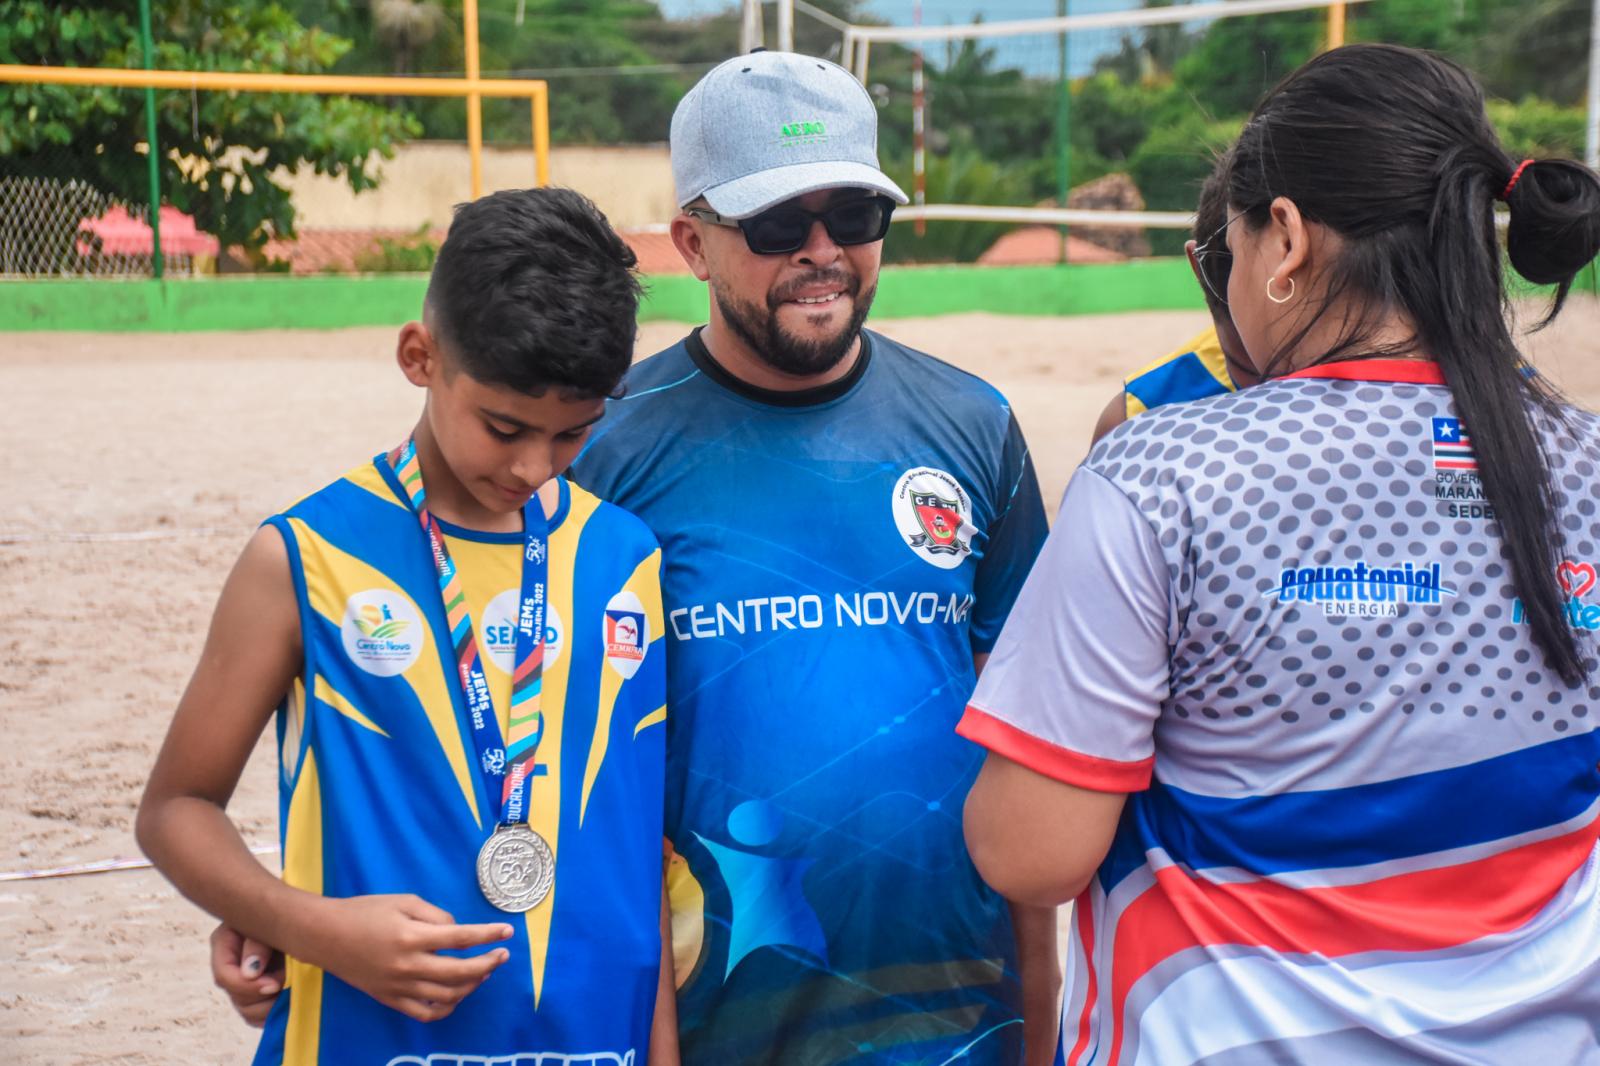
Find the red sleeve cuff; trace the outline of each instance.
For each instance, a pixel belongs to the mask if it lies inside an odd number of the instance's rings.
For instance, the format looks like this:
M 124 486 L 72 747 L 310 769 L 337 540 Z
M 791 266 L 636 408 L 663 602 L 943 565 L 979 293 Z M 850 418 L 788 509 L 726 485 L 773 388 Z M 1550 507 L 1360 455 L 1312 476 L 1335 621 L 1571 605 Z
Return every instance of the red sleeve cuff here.
M 1062 782 L 1091 790 L 1116 793 L 1130 793 L 1144 790 L 1151 784 L 1154 756 L 1131 762 L 1107 759 L 1076 752 L 1033 736 L 973 705 L 969 705 L 956 729 L 958 734 L 1029 769 Z

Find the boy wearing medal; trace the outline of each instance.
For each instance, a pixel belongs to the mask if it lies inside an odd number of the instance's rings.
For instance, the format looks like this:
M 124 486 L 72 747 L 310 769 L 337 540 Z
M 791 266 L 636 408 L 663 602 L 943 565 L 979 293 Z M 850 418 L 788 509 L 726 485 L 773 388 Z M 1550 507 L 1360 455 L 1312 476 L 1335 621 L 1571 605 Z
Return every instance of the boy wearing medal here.
M 422 320 L 401 328 L 396 359 L 407 379 L 428 393 L 410 437 L 267 521 L 248 544 L 223 589 L 201 659 L 180 704 L 138 813 L 140 846 L 185 895 L 247 936 L 285 949 L 285 989 L 268 1016 L 256 1063 L 412 1065 L 435 1060 L 629 1066 L 672 1058 L 672 984 L 661 990 L 661 847 L 665 710 L 658 544 L 641 522 L 561 478 L 631 362 L 639 290 L 632 253 L 588 200 L 566 189 L 500 193 L 460 208 L 433 270 Z M 284 878 L 271 877 L 247 850 L 223 808 L 263 727 L 276 714 Z

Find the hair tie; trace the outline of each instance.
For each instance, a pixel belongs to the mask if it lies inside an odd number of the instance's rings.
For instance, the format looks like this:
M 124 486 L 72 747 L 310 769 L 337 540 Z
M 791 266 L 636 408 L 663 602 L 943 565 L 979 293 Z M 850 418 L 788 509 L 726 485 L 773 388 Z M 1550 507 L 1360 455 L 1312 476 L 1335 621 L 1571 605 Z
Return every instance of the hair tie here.
M 1531 158 L 1523 160 L 1519 166 L 1515 169 L 1504 189 L 1498 198 L 1502 201 L 1508 201 L 1510 195 L 1526 169 L 1536 161 Z

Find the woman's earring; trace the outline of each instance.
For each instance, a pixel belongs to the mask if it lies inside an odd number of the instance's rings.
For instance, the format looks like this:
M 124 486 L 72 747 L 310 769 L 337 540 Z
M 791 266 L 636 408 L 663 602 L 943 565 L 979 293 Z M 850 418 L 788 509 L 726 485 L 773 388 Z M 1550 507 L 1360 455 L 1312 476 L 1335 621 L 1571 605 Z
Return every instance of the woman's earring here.
M 1295 280 L 1292 276 L 1289 278 L 1290 290 L 1288 294 L 1281 299 L 1274 295 L 1273 287 L 1277 279 L 1274 277 L 1269 278 L 1266 287 L 1266 293 L 1269 299 L 1276 304 L 1285 304 L 1289 302 L 1294 298 L 1295 292 Z

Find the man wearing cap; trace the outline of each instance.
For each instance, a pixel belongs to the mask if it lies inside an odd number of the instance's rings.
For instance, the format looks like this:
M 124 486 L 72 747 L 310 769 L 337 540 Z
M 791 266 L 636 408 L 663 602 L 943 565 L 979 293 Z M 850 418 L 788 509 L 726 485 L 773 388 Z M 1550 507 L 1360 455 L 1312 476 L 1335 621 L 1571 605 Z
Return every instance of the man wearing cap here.
M 862 328 L 876 290 L 882 242 L 903 192 L 877 167 L 875 107 L 865 89 L 840 66 L 792 53 L 758 52 L 718 65 L 683 98 L 671 121 L 671 151 L 679 214 L 670 224 L 674 244 L 711 293 L 709 323 L 635 367 L 571 473 L 584 487 L 642 517 L 661 541 L 669 688 L 666 838 L 682 1061 L 689 1064 L 1022 1063 L 1050 1063 L 1060 1017 L 1053 911 L 1010 907 L 980 880 L 964 848 L 960 810 L 984 753 L 953 733 L 968 695 L 1047 531 L 1027 446 L 1004 398 L 982 380 Z
M 866 90 L 842 67 L 803 55 L 760 51 L 719 65 L 686 94 L 672 118 L 671 151 L 679 214 L 670 224 L 675 246 L 711 291 L 709 324 L 636 367 L 573 472 L 582 485 L 642 517 L 662 541 L 669 679 L 667 831 L 681 1047 L 687 1064 L 889 1062 L 1021 1063 L 1023 989 L 1009 907 L 978 878 L 962 844 L 960 807 L 982 756 L 952 731 L 1047 528 L 1029 453 L 1004 397 L 981 380 L 861 327 L 872 303 L 891 210 L 907 198 L 876 163 L 876 111 Z M 1029 1060 L 1049 1063 L 1058 1024 L 1053 912 L 1030 911 L 1021 922 L 1032 997 Z

